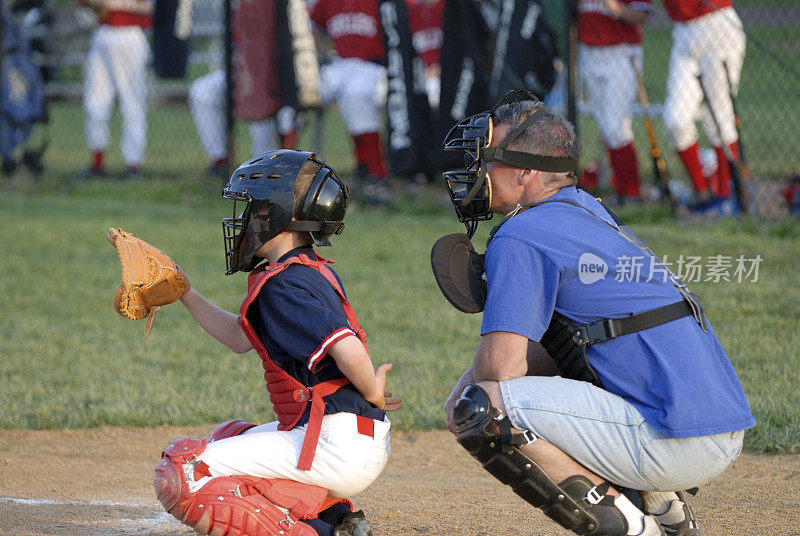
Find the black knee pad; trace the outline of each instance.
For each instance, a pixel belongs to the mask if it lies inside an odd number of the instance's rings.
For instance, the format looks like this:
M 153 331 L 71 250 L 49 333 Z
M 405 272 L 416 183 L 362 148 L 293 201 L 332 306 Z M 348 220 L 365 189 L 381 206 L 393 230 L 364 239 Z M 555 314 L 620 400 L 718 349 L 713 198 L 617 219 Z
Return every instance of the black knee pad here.
M 589 536 L 626 536 L 628 527 L 625 517 L 614 504 L 613 496 L 606 495 L 609 485 L 595 486 L 586 476 L 578 475 L 567 478 L 560 485 L 552 481 L 540 467 L 519 450 L 518 446 L 529 443 L 536 438 L 528 433 L 511 435 L 509 418 L 491 405 L 491 401 L 486 391 L 474 384 L 469 384 L 455 405 L 453 414 L 458 442 L 496 478 L 512 488 L 514 492 L 562 526 L 579 534 Z M 495 421 L 501 433 L 489 431 Z

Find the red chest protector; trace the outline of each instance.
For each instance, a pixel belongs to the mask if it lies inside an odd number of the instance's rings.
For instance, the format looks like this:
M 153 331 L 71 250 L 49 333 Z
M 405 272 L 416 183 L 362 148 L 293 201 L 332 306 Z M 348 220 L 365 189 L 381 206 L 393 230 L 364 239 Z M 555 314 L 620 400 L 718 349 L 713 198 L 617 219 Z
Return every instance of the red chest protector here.
M 305 437 L 298 464 L 298 469 L 310 470 L 319 436 L 325 406 L 323 397 L 331 394 L 350 382 L 347 378 L 331 380 L 308 387 L 289 374 L 271 359 L 268 352 L 247 318 L 247 311 L 266 282 L 293 264 L 299 264 L 313 268 L 321 273 L 337 292 L 351 328 L 366 347 L 366 334 L 360 327 L 354 311 L 347 300 L 339 283 L 332 271 L 326 264 L 330 262 L 326 259 L 312 260 L 307 254 L 300 254 L 280 263 L 266 264 L 256 268 L 248 277 L 248 292 L 240 308 L 239 324 L 262 360 L 267 388 L 279 422 L 278 430 L 291 430 L 301 418 L 310 402 L 311 409 Z

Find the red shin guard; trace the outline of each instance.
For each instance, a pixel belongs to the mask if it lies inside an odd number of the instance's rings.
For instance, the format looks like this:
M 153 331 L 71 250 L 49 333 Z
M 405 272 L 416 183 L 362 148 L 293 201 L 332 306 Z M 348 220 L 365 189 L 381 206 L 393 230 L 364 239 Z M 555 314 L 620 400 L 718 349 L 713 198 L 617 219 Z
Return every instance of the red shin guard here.
M 201 534 L 210 534 L 214 536 L 317 536 L 315 531 L 308 525 L 297 521 L 316 518 L 320 511 L 338 501 L 351 506 L 347 499 L 329 499 L 327 489 L 316 486 L 280 479 L 264 479 L 244 475 L 214 477 L 192 494 L 182 465 L 195 459 L 206 449 L 207 441 L 184 437 L 171 442 L 162 454 L 162 460 L 155 470 L 154 487 L 159 500 L 169 513 Z M 211 436 L 220 439 L 233 436 L 254 425 L 243 421 L 230 421 L 219 426 Z

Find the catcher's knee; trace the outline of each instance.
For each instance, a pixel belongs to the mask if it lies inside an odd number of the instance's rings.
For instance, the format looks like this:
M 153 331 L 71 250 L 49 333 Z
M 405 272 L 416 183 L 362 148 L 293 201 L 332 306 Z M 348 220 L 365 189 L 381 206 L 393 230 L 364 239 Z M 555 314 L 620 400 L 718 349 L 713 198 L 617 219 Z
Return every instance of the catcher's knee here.
M 185 471 L 194 470 L 194 464 L 189 465 L 205 450 L 208 441 L 184 437 L 172 441 L 162 453 L 162 459 L 155 471 L 154 488 L 159 501 L 169 513 L 180 519 L 185 511 L 191 495 L 188 476 Z
M 518 448 L 537 439 L 530 432 L 511 434 L 509 418 L 492 405 L 489 395 L 480 386 L 472 384 L 466 387 L 455 406 L 453 415 L 458 442 L 478 460 L 486 470 L 503 483 L 511 486 L 515 493 L 564 527 L 582 535 L 595 536 L 623 536 L 627 534 L 627 523 L 624 516 L 614 504 L 614 498 L 606 494 L 609 485 L 596 486 L 583 475 L 574 475 L 557 484 L 548 477 L 544 471 Z
M 241 419 L 238 419 L 225 422 L 218 425 L 207 438 L 208 443 L 218 440 L 240 435 L 241 434 L 257 425 Z
M 328 489 L 286 480 L 257 478 L 244 475 L 215 477 L 206 480 L 199 489 L 192 489 L 190 482 L 200 476 L 210 476 L 207 472 L 198 474 L 198 469 L 202 464 L 193 463 L 205 449 L 208 441 L 184 437 L 171 442 L 162 454 L 162 459 L 155 471 L 154 487 L 159 500 L 169 513 L 201 534 L 249 536 L 316 536 L 316 532 L 308 525 L 298 521 L 316 517 L 320 510 L 339 500 L 327 500 Z M 252 426 L 244 421 L 233 421 L 221 424 L 209 438 L 216 439 L 235 435 Z

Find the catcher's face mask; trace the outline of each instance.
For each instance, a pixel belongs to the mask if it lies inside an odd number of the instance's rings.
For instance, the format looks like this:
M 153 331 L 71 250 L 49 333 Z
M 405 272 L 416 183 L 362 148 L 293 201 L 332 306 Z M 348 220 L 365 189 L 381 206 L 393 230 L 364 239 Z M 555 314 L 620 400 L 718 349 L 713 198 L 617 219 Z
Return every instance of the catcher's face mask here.
M 240 271 L 251 272 L 262 259 L 254 255 L 262 246 L 284 231 L 300 231 L 309 232 L 316 246 L 330 246 L 329 237 L 334 234 L 340 234 L 344 227 L 343 221 L 349 197 L 349 190 L 334 171 L 318 161 L 313 153 L 287 150 L 278 150 L 261 154 L 243 163 L 234 173 L 223 191 L 223 197 L 233 201 L 233 216 L 222 221 L 228 275 Z M 297 219 L 293 219 L 295 202 L 294 189 L 298 175 L 308 159 L 313 159 L 323 166 L 311 182 Z
M 459 219 L 467 228 L 467 235 L 470 239 L 476 231 L 478 222 L 492 219 L 491 204 L 492 192 L 491 179 L 487 170 L 487 164 L 492 161 L 502 162 L 509 166 L 551 172 L 562 172 L 575 171 L 577 164 L 577 159 L 543 156 L 519 151 L 507 150 L 506 147 L 526 131 L 528 127 L 546 114 L 542 104 L 532 93 L 526 90 L 517 90 L 510 92 L 496 103 L 492 109 L 466 118 L 455 125 L 446 136 L 443 145 L 443 150 L 463 150 L 465 154 L 465 169 L 444 172 L 443 174 L 450 197 Z M 537 105 L 534 112 L 517 127 L 509 131 L 505 138 L 497 145 L 491 146 L 496 123 L 495 112 L 500 106 L 521 101 L 531 101 Z

